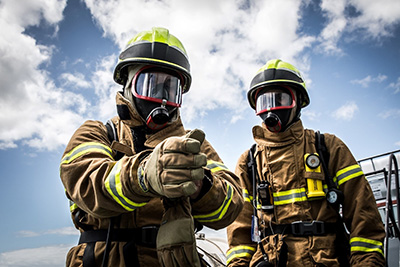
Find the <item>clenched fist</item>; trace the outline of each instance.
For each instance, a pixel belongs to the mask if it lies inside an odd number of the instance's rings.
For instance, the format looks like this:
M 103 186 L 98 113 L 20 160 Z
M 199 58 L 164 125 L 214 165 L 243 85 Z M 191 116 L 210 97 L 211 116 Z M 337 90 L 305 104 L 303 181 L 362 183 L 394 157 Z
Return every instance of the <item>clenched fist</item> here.
M 206 154 L 200 153 L 200 147 L 205 137 L 204 132 L 198 129 L 190 131 L 187 135 L 180 137 L 171 137 L 166 139 L 155 147 L 153 151 L 143 162 L 138 170 L 139 183 L 144 191 L 148 191 L 169 198 L 177 198 L 183 196 L 188 196 L 194 194 L 197 190 L 197 185 L 204 177 L 204 171 L 203 167 L 207 164 Z

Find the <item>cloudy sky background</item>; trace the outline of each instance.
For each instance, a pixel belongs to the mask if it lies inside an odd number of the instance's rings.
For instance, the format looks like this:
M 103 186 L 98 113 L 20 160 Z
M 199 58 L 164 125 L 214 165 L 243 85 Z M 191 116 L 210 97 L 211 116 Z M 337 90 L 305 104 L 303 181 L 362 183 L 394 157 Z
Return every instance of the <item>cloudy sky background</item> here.
M 189 55 L 193 80 L 190 92 L 183 97 L 182 117 L 186 128 L 202 128 L 229 168 L 233 169 L 240 154 L 252 144 L 251 127 L 261 122 L 247 104 L 246 93 L 253 75 L 269 59 L 280 58 L 296 66 L 306 79 L 312 103 L 302 113 L 304 127 L 336 134 L 349 146 L 357 159 L 400 149 L 400 2 L 396 0 L 283 0 L 204 0 L 200 1 L 176 0 L 37 0 L 33 1 L 13 0 L 0 0 L 0 188 L 1 218 L 0 249 L 0 266 L 64 266 L 64 259 L 68 248 L 77 242 L 78 237 L 69 217 L 68 205 L 58 173 L 59 162 L 66 144 L 77 127 L 89 118 L 104 122 L 115 115 L 115 93 L 122 88 L 112 81 L 112 73 L 119 53 L 129 39 L 139 32 L 155 26 L 164 26 L 182 41 Z

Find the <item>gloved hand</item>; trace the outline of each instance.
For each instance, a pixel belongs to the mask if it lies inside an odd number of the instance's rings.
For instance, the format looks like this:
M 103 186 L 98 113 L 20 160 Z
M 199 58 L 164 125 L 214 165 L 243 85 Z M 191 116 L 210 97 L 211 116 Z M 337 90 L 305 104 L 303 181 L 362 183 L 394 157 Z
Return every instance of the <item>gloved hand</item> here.
M 187 266 L 198 267 L 202 266 L 200 260 L 197 250 L 194 230 L 194 221 L 191 212 L 191 207 L 190 200 L 187 196 L 174 200 L 163 198 L 164 209 L 165 209 L 162 219 L 162 223 L 158 232 L 156 242 L 159 261 L 162 267 L 180 267 Z
M 200 147 L 205 137 L 204 132 L 198 129 L 190 131 L 187 135 L 180 137 L 171 137 L 158 144 L 148 158 L 144 160 L 144 164 L 139 167 L 138 171 L 139 183 L 144 191 L 150 191 L 151 193 L 169 198 L 177 198 L 183 196 L 188 196 L 193 194 L 198 190 L 195 182 L 204 179 L 204 172 L 203 168 L 207 163 L 206 155 L 200 152 Z

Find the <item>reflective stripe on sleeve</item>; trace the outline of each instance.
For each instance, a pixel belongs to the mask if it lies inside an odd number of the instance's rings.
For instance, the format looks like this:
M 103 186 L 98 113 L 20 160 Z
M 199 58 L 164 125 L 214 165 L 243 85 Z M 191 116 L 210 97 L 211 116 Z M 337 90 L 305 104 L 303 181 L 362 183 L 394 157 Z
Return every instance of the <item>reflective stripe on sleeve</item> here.
M 305 188 L 301 188 L 297 189 L 294 189 L 286 191 L 274 192 L 273 195 L 274 201 L 274 205 L 283 205 L 292 203 L 296 202 L 300 202 L 307 201 L 306 190 Z
M 210 160 L 207 161 L 207 166 L 206 166 L 212 173 L 222 170 L 228 170 L 228 168 L 222 163 L 216 161 Z
M 96 152 L 104 154 L 113 159 L 112 154 L 112 150 L 107 146 L 100 143 L 92 142 L 87 142 L 89 143 L 84 143 L 79 145 L 73 149 L 67 154 L 62 158 L 61 164 L 68 164 L 74 160 L 75 159 L 81 156 L 92 152 Z
M 242 189 L 242 195 L 245 202 L 247 202 L 252 203 L 253 197 L 254 196 L 249 195 L 249 193 L 247 189 L 243 188 Z
M 337 172 L 335 177 L 334 180 L 337 184 L 338 185 L 340 185 L 350 180 L 359 176 L 363 175 L 363 172 L 358 164 L 355 164 L 340 170 Z
M 124 195 L 122 189 L 122 183 L 120 179 L 121 177 L 121 160 L 116 163 L 107 177 L 105 181 L 105 186 L 108 192 L 118 204 L 122 206 L 125 210 L 132 211 L 147 204 L 147 202 L 141 203 L 136 203 Z
M 78 208 L 77 204 L 70 200 L 69 202 L 70 206 L 70 211 L 71 213 L 76 209 Z
M 233 259 L 238 258 L 251 258 L 255 252 L 257 250 L 253 247 L 249 246 L 237 246 L 227 251 L 227 264 L 229 264 Z
M 198 215 L 194 215 L 193 217 L 198 221 L 203 223 L 208 222 L 212 222 L 221 220 L 226 213 L 229 207 L 232 200 L 233 190 L 232 186 L 226 181 L 225 180 L 227 187 L 227 194 L 222 204 L 218 209 L 213 212 L 208 214 Z
M 370 239 L 358 237 L 354 237 L 350 239 L 351 252 L 377 252 L 381 254 L 384 256 L 383 250 L 383 246 L 382 242 Z

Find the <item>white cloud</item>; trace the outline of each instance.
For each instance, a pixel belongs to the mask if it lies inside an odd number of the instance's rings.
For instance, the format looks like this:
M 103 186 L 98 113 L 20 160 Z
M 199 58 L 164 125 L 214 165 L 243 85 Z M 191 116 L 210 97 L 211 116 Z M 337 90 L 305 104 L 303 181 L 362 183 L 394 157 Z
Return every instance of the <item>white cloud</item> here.
M 318 121 L 321 115 L 321 114 L 311 110 L 305 110 L 301 112 L 302 115 L 301 116 L 308 119 L 308 120 L 313 121 Z
M 391 118 L 400 118 L 400 109 L 389 109 L 391 110 L 387 110 L 380 113 L 379 116 L 384 119 Z
M 18 232 L 18 236 L 21 237 L 34 237 L 46 235 L 79 235 L 79 231 L 76 228 L 72 227 L 65 227 L 56 229 L 51 229 L 44 231 L 38 232 L 27 230 L 23 230 Z
M 87 111 L 88 103 L 82 96 L 57 88 L 49 77 L 48 73 L 42 67 L 51 60 L 54 47 L 50 46 L 39 45 L 36 40 L 24 33 L 25 28 L 31 26 L 37 26 L 41 23 L 45 23 L 57 29 L 57 23 L 63 19 L 62 13 L 66 5 L 66 0 L 52 1 L 38 0 L 21 3 L 21 1 L 5 0 L 0 7 L 0 82 L 2 86 L 2 92 L 0 100 L 0 109 L 8 111 L 0 113 L 0 149 L 12 148 L 17 146 L 16 142 L 22 140 L 24 144 L 40 149 L 56 149 L 60 144 L 65 144 L 73 132 L 82 120 L 82 113 Z
M 32 267 L 36 266 L 45 267 L 61 267 L 65 266 L 65 260 L 68 250 L 74 245 L 58 245 L 54 246 L 49 246 L 36 248 L 24 249 L 6 252 L 0 253 L 0 266 L 5 267 Z
M 350 121 L 354 116 L 357 111 L 358 111 L 358 107 L 356 103 L 354 102 L 347 102 L 347 103 L 339 108 L 335 111 L 334 111 L 332 115 L 335 119 L 340 120 Z
M 352 80 L 351 83 L 354 84 L 358 84 L 365 88 L 369 87 L 371 83 L 375 82 L 376 83 L 380 83 L 387 79 L 387 76 L 385 75 L 379 74 L 378 76 L 374 77 L 373 77 L 369 75 L 366 77 L 360 80 Z
M 358 15 L 350 19 L 350 30 L 360 29 L 365 30 L 368 36 L 374 38 L 378 39 L 382 37 L 391 36 L 393 35 L 392 28 L 400 22 L 400 1 L 396 0 L 381 0 L 377 1 L 373 0 L 350 0 L 350 4 L 357 9 Z
M 99 120 L 105 121 L 116 115 L 115 100 L 115 95 L 118 90 L 121 91 L 122 87 L 116 84 L 113 80 L 113 70 L 116 63 L 117 55 L 109 55 L 111 56 L 104 57 L 96 66 L 91 79 L 97 98 L 97 103 L 94 105 L 95 113 L 99 115 Z
M 350 40 L 367 40 L 371 38 L 379 40 L 383 37 L 393 36 L 393 28 L 400 23 L 400 2 L 397 0 L 382 0 L 378 1 L 370 0 L 322 0 L 320 6 L 324 16 L 329 20 L 319 36 L 320 46 L 323 49 L 324 53 L 340 55 L 344 53 L 337 43 L 342 39 L 344 34 L 349 33 L 345 36 Z
M 40 235 L 39 233 L 33 231 L 27 230 L 22 230 L 18 232 L 18 236 L 21 237 L 36 237 Z
M 73 89 L 86 88 L 92 87 L 91 86 L 90 82 L 87 81 L 82 73 L 77 73 L 73 74 L 69 73 L 65 73 L 61 74 L 60 78 L 63 82 L 63 86 L 69 86 Z
M 331 54 L 340 54 L 342 53 L 341 49 L 337 47 L 337 42 L 341 37 L 347 25 L 346 17 L 345 19 L 344 15 L 344 11 L 346 6 L 346 0 L 338 0 L 334 1 L 330 0 L 322 0 L 321 3 L 321 9 L 328 20 L 328 23 L 322 31 L 320 35 L 321 48 L 322 48 L 324 52 Z
M 389 88 L 393 88 L 394 90 L 394 94 L 396 94 L 400 92 L 400 77 L 398 77 L 396 82 L 391 83 L 389 84 Z

